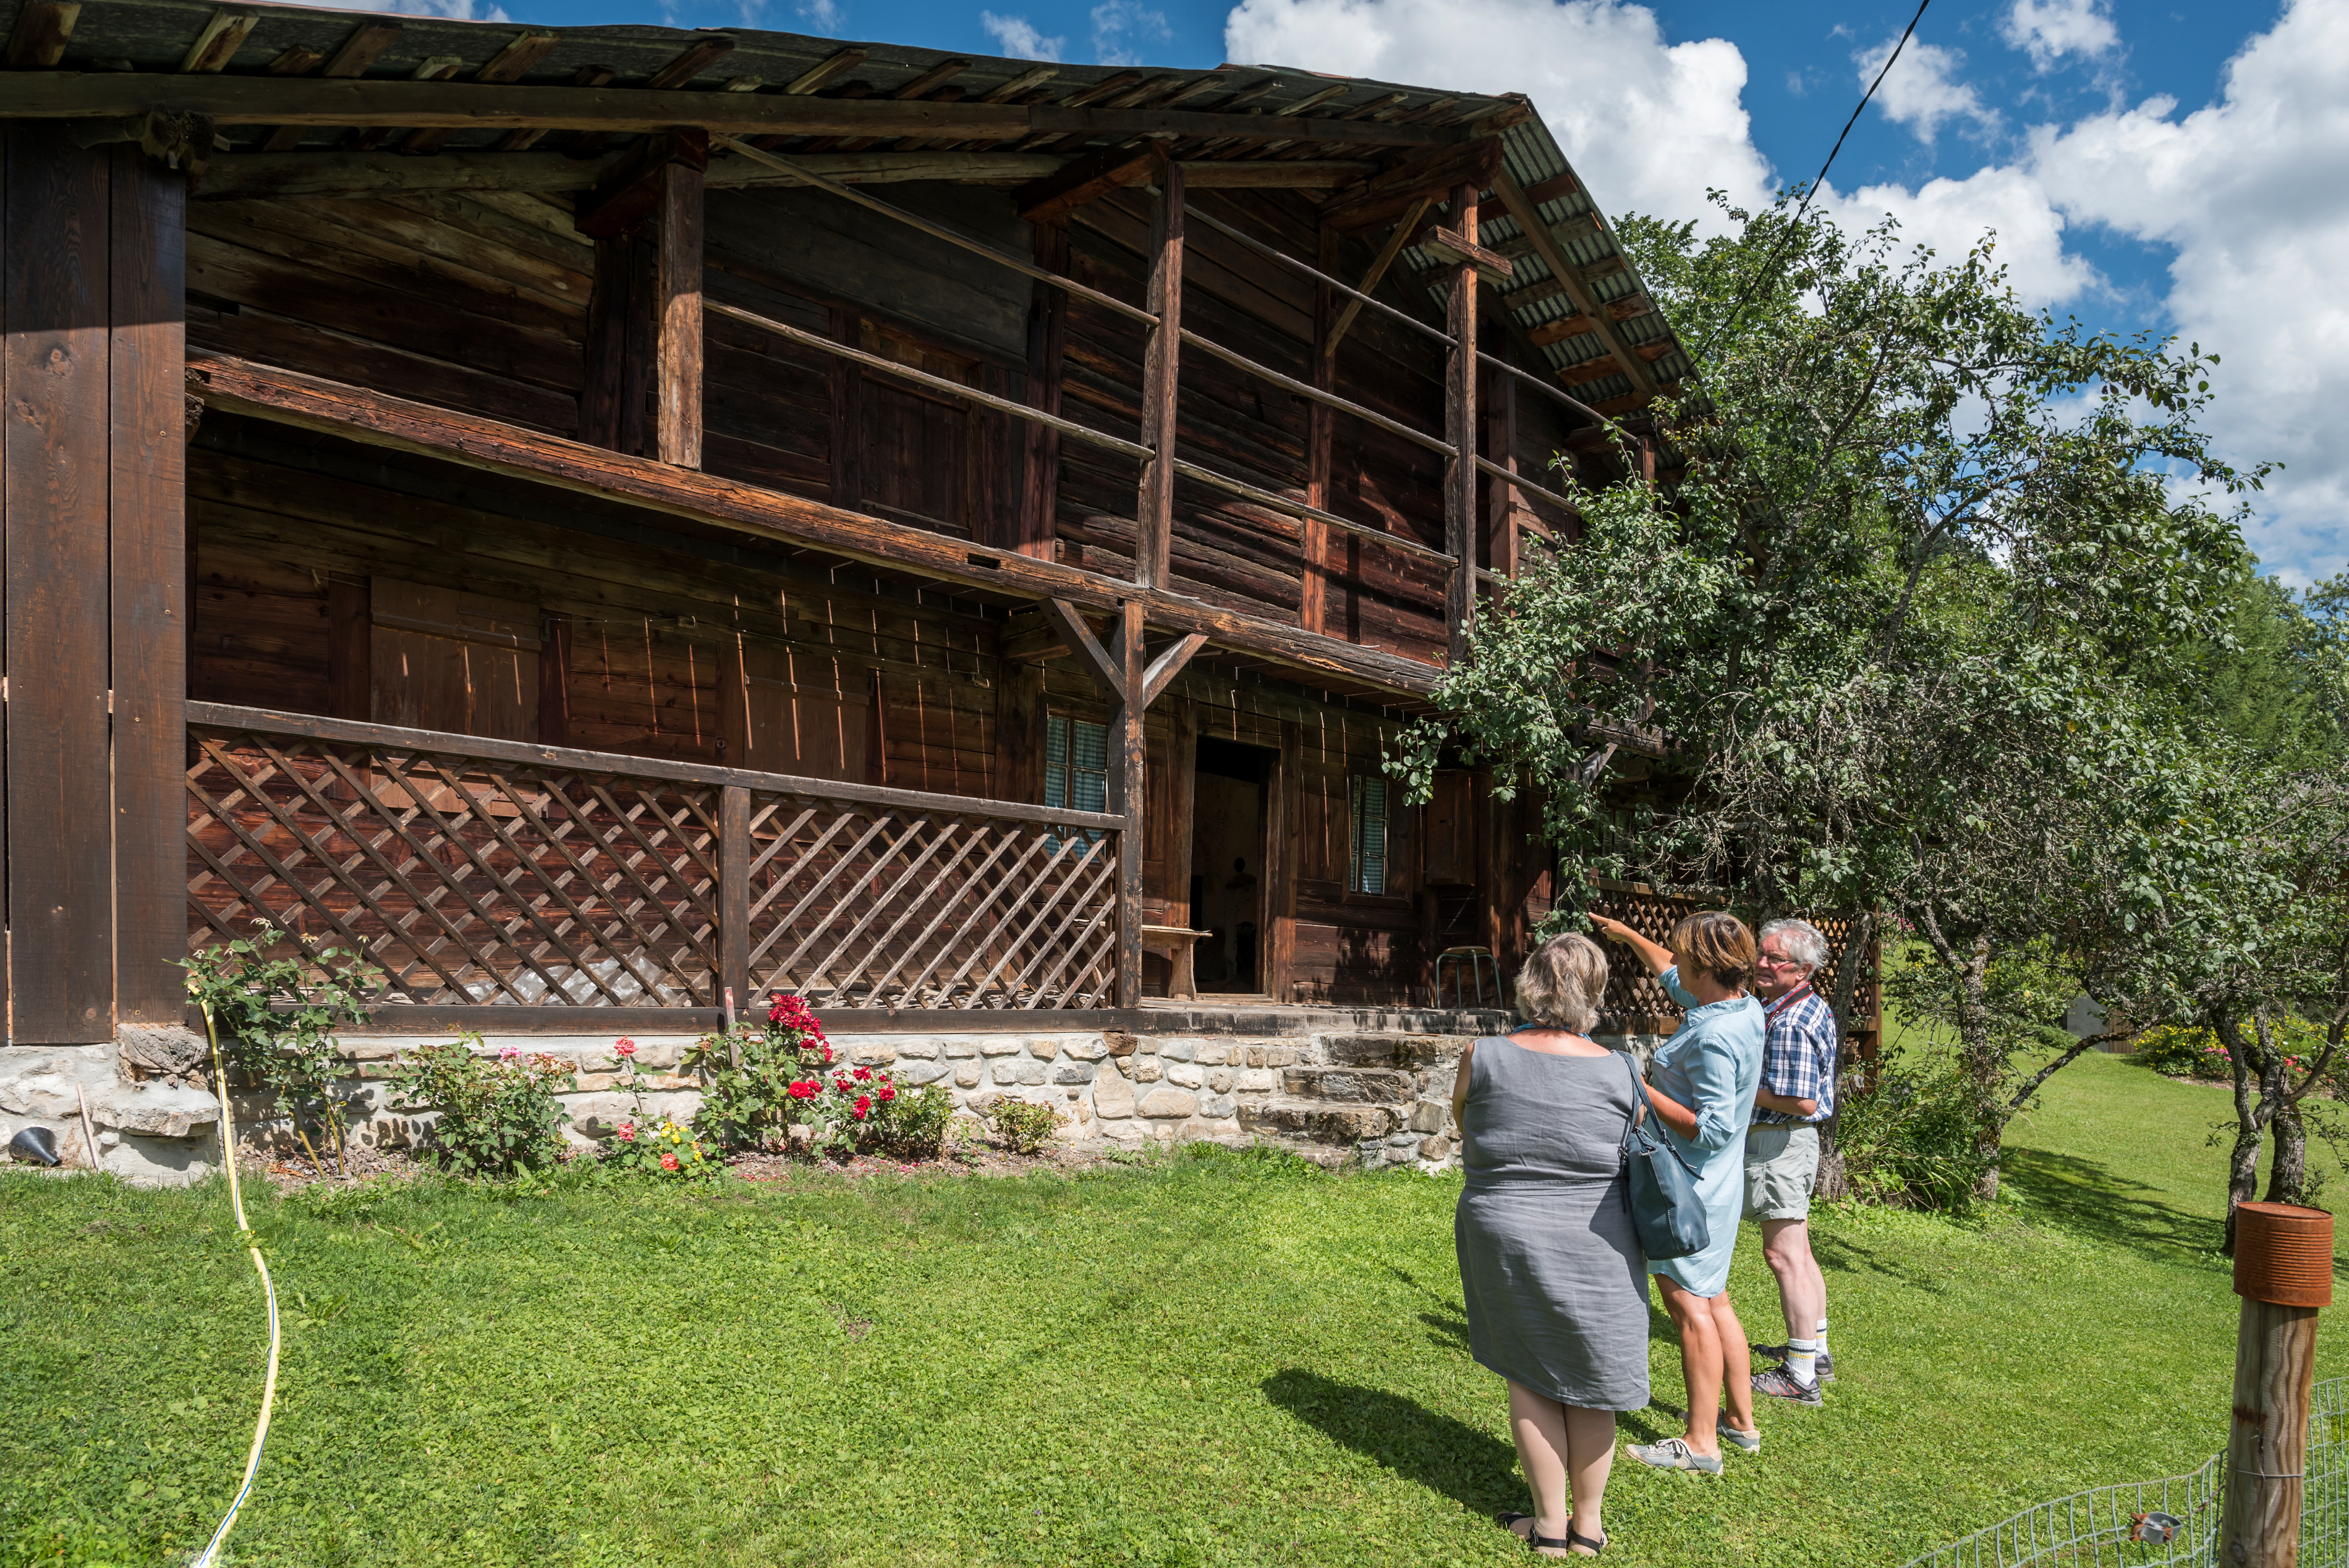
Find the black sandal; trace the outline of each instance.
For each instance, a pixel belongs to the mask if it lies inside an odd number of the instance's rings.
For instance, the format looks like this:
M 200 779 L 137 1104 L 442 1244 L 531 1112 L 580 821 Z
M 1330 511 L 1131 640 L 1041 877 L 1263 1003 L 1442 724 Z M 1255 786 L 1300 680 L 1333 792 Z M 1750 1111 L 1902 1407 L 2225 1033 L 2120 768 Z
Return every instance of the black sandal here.
M 1513 1534 L 1519 1534 L 1513 1528 L 1517 1522 L 1528 1522 L 1528 1531 L 1518 1537 L 1526 1542 L 1530 1552 L 1544 1549 L 1561 1549 L 1571 1551 L 1578 1547 L 1586 1548 L 1593 1556 L 1602 1551 L 1607 1542 L 1604 1534 L 1597 1542 L 1581 1535 L 1570 1526 L 1566 1538 L 1545 1537 L 1537 1533 L 1533 1526 L 1534 1516 L 1514 1511 L 1505 1511 L 1495 1516 L 1497 1524 Z

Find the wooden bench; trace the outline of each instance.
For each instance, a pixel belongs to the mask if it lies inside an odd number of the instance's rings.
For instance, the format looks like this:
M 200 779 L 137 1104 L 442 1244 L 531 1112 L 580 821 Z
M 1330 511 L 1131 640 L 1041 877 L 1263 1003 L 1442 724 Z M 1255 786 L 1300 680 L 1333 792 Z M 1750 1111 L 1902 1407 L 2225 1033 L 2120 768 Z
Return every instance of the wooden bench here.
M 1172 968 L 1168 995 L 1174 999 L 1196 999 L 1194 946 L 1198 940 L 1212 935 L 1210 932 L 1172 926 L 1143 924 L 1141 928 L 1141 945 L 1144 951 L 1163 950 L 1170 961 Z

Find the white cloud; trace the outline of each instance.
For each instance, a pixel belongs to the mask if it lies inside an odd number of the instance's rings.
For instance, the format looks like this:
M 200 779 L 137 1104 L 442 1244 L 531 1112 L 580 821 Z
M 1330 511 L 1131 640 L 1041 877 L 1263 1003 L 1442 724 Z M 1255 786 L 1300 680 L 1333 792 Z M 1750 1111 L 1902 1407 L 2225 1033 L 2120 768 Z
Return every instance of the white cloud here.
M 1868 186 L 1846 197 L 1829 186 L 1822 193 L 1819 207 L 1849 230 L 1867 229 L 1889 214 L 1899 222 L 1901 241 L 1931 248 L 1940 265 L 1957 265 L 1984 236 L 1994 234 L 1992 260 L 2007 268 L 2009 284 L 2028 305 L 2064 305 L 2103 283 L 2093 265 L 2064 251 L 2064 219 L 2029 172 L 2010 167 L 1985 167 L 1965 180 L 1933 179 L 1914 191 L 1894 184 Z
M 379 3 L 337 4 L 336 0 L 318 0 L 325 8 L 409 15 L 450 20 L 502 23 L 512 19 L 502 6 L 475 0 L 383 0 Z
M 846 28 L 846 16 L 843 7 L 834 0 L 802 0 L 794 9 L 799 21 L 816 34 L 830 36 L 839 36 Z
M 1006 16 L 984 10 L 980 18 L 983 30 L 994 39 L 1006 55 L 1021 59 L 1057 62 L 1061 60 L 1066 41 L 1065 36 L 1046 36 L 1024 16 Z
M 1604 211 L 1698 220 L 1708 232 L 1721 227 L 1704 191 L 1718 186 L 1742 205 L 1766 205 L 1772 189 L 1770 167 L 1754 145 L 1741 96 L 1747 78 L 1746 62 L 1735 45 L 1718 38 L 1666 45 L 1652 10 L 1617 0 L 1242 0 L 1226 20 L 1226 58 L 1468 91 L 1527 92 Z
M 2222 355 L 2211 426 L 2237 459 L 2280 459 L 2290 466 L 2271 483 L 2252 542 L 2269 562 L 2320 575 L 2349 566 L 2349 446 L 2336 438 L 2337 409 L 2349 404 L 2349 2 L 2293 0 L 2271 29 L 2251 38 L 2230 64 L 2220 99 L 2180 119 L 2166 98 L 2033 134 L 2030 165 L 2036 179 L 2074 222 L 2103 223 L 2129 237 L 2176 246 L 2167 307 L 2180 335 Z
M 1172 33 L 1163 12 L 1144 7 L 1135 0 L 1105 0 L 1091 12 L 1095 63 L 1111 66 L 1140 65 L 1145 57 L 1141 50 L 1171 41 Z
M 1909 126 L 1922 141 L 1932 143 L 1943 120 L 1962 117 L 1986 129 L 1996 125 L 1997 116 L 1982 105 L 1974 88 L 1955 77 L 1965 58 L 1962 51 L 1925 44 L 1911 37 L 1878 88 L 1873 103 L 1892 121 Z M 1861 89 L 1876 80 L 1898 42 L 1889 39 L 1874 48 L 1856 51 L 1852 57 Z
M 2070 54 L 2091 59 L 2111 53 L 2118 44 L 2118 32 L 2098 0 L 2015 0 L 2002 23 L 2001 35 L 2011 46 L 2025 51 L 2039 72 L 2053 70 Z

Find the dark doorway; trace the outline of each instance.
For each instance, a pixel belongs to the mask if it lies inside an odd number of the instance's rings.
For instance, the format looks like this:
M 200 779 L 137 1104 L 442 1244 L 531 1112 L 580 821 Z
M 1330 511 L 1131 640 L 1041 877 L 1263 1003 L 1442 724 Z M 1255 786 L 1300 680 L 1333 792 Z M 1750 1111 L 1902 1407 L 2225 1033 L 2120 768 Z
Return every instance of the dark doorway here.
M 1254 995 L 1262 992 L 1261 962 L 1266 877 L 1264 830 L 1269 780 L 1278 753 L 1267 748 L 1202 737 L 1197 748 L 1190 894 L 1193 926 L 1211 933 L 1194 948 L 1198 988 L 1203 993 Z

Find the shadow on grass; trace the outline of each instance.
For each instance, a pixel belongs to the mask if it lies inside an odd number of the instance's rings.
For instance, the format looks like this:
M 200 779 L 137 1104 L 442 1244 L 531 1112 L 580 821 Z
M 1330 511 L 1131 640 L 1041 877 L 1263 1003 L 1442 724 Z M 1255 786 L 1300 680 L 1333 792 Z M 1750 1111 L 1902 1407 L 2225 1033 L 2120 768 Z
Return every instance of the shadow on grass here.
M 1260 1387 L 1272 1402 L 1341 1445 L 1371 1459 L 1400 1476 L 1454 1500 L 1472 1513 L 1485 1515 L 1526 1506 L 1526 1488 L 1517 1474 L 1515 1449 L 1488 1433 L 1432 1411 L 1413 1399 L 1384 1390 L 1339 1382 L 1302 1369 L 1289 1367 L 1267 1378 Z
M 2119 1176 L 2099 1161 L 2010 1145 L 2002 1162 L 2003 1177 L 2015 1182 L 2026 1196 L 2036 1217 L 2063 1229 L 2163 1262 L 2208 1260 L 2223 1243 L 2223 1223 L 2219 1220 L 2182 1211 L 2156 1197 L 2163 1189 Z
M 1815 1226 L 1809 1233 L 1814 1254 L 1823 1269 L 1830 1273 L 1873 1274 L 1894 1281 L 1911 1290 L 1935 1295 L 1947 1294 L 1950 1283 L 1946 1275 L 1855 1242 L 1847 1235 Z

